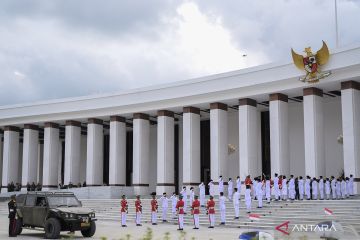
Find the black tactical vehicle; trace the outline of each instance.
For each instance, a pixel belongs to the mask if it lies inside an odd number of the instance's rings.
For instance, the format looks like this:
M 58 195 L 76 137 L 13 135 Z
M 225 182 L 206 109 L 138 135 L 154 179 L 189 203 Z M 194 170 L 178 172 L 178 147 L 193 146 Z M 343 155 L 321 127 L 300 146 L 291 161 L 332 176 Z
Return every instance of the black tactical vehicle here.
M 45 238 L 52 239 L 56 239 L 60 237 L 60 231 L 80 231 L 84 237 L 92 237 L 95 233 L 96 229 L 95 218 L 95 214 L 91 209 L 83 208 L 81 203 L 73 193 L 55 192 L 30 192 L 26 194 L 21 194 L 16 197 L 17 207 L 17 231 L 19 235 L 24 227 L 30 229 L 41 228 L 45 230 Z

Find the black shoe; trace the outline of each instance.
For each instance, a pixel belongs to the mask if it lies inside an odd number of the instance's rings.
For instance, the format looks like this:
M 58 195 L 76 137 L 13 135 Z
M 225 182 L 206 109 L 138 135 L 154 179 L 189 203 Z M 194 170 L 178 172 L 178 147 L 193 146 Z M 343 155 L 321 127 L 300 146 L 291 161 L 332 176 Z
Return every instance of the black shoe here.
M 157 225 L 157 223 L 152 223 L 152 225 Z
M 136 224 L 136 226 L 143 226 L 140 224 Z
M 198 228 L 194 227 L 193 229 L 200 229 Z
M 180 228 L 176 230 L 183 231 L 182 227 L 180 230 Z
M 221 222 L 220 225 L 225 225 L 225 222 Z
M 215 228 L 213 226 L 209 226 L 208 228 Z
M 127 227 L 127 225 L 122 225 L 122 227 Z
M 239 217 L 234 217 L 234 219 L 239 219 Z
M 167 222 L 167 220 L 162 220 L 162 222 Z

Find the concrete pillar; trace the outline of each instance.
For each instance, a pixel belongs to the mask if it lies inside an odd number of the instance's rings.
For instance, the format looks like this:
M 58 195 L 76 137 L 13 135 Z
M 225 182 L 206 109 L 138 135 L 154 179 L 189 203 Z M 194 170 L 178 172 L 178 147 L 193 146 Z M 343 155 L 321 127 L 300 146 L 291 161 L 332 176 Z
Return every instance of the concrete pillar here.
M 88 119 L 87 134 L 87 152 L 86 175 L 86 180 L 87 186 L 99 186 L 103 185 L 103 161 L 104 163 L 103 154 L 103 137 L 104 139 L 103 130 L 103 121 L 99 119 L 92 118 Z
M 304 134 L 305 156 L 305 174 L 314 177 L 325 176 L 325 154 L 324 137 L 324 133 L 323 104 L 322 99 L 323 93 L 321 89 L 311 87 L 303 89 L 304 121 Z
M 126 123 L 125 118 L 118 116 L 110 116 L 110 141 L 109 152 L 110 150 L 109 157 L 109 186 L 126 186 L 126 173 L 127 175 L 126 168 Z
M 360 191 L 360 186 L 359 182 L 360 174 L 360 83 L 353 81 L 347 81 L 341 83 L 341 92 L 342 114 L 343 140 L 344 166 L 344 172 L 346 177 L 349 177 L 351 173 L 356 181 L 354 184 L 354 193 L 359 195 Z
M 44 130 L 44 143 L 43 166 L 43 189 L 46 190 L 57 188 L 58 186 L 59 155 L 60 148 L 59 147 L 59 125 L 51 122 L 46 122 Z
M 80 139 L 81 137 L 80 146 L 80 171 L 79 169 L 80 173 L 79 175 L 80 177 L 79 183 L 84 184 L 82 183 L 86 182 L 87 168 L 87 134 L 82 133 Z
M 255 177 L 257 172 L 258 152 L 258 139 L 257 108 L 257 104 L 256 100 L 247 98 L 239 100 L 239 167 L 240 177 L 243 181 L 247 175 L 251 175 L 251 177 Z
M 200 183 L 201 170 L 200 168 L 201 164 L 200 157 L 200 109 L 193 107 L 184 107 L 183 110 L 183 185 L 188 187 L 193 186 L 198 186 Z
M 270 116 L 270 142 L 271 164 L 271 177 L 276 173 L 280 175 L 284 175 L 289 176 L 290 172 L 289 140 L 288 115 L 288 96 L 280 93 L 270 94 L 269 112 Z
M 142 113 L 135 113 L 133 117 L 133 179 L 134 195 L 145 195 L 149 194 L 149 158 L 150 150 L 149 152 L 150 136 L 150 128 L 149 115 Z
M 18 127 L 10 126 L 6 126 L 4 129 L 4 136 L 3 157 L 2 180 L 3 191 L 7 193 L 7 184 L 13 182 L 15 185 L 18 181 L 19 169 L 19 136 L 20 130 Z
M 80 145 L 81 139 L 81 123 L 76 121 L 68 120 L 70 121 L 66 121 L 65 134 L 65 161 L 64 184 L 67 185 L 71 182 L 73 184 L 77 184 L 81 178 L 79 178 L 80 172 L 80 161 L 81 143 Z
M 224 182 L 226 182 L 228 178 L 227 168 L 228 156 L 228 109 L 227 105 L 222 103 L 217 102 L 210 104 L 210 145 L 211 154 L 210 152 L 211 160 L 211 164 L 210 175 L 216 187 L 214 192 L 218 192 L 217 186 L 217 181 L 220 175 L 223 177 Z
M 37 182 L 43 184 L 43 158 L 44 144 L 42 140 L 40 140 L 38 146 L 38 158 L 37 175 Z
M 157 137 L 157 181 L 156 192 L 158 196 L 164 193 L 170 194 L 175 191 L 174 176 L 174 121 L 174 113 L 166 110 L 162 110 L 158 112 Z
M 63 168 L 65 168 L 65 166 L 62 166 L 63 152 L 63 145 L 64 141 L 63 139 L 59 139 L 58 146 L 59 151 L 58 158 L 58 184 L 60 183 L 64 184 L 62 173 Z
M 38 152 L 39 134 L 38 125 L 26 124 L 24 125 L 23 146 L 23 151 L 22 174 L 22 188 L 26 190 L 27 183 L 33 183 L 37 184 L 37 179 L 38 157 Z
M 2 183 L 2 179 L 3 163 L 3 133 L 1 129 L 0 131 L 0 191 L 1 193 Z

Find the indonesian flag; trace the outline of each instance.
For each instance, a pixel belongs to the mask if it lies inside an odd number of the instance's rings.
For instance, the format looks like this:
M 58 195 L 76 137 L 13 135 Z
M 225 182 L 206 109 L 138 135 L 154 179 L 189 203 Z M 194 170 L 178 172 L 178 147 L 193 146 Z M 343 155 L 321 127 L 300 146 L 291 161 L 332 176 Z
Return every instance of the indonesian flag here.
M 249 219 L 252 220 L 260 220 L 260 215 L 256 214 L 249 214 Z
M 325 214 L 332 216 L 333 215 L 333 211 L 329 210 L 331 209 L 325 208 L 324 209 Z

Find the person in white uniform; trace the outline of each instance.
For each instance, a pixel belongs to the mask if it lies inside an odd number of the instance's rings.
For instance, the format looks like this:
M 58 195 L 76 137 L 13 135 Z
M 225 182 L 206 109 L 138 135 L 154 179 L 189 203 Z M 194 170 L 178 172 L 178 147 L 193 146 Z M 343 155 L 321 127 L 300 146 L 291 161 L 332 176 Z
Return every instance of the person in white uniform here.
M 190 187 L 190 195 L 189 196 L 190 206 L 192 206 L 192 202 L 193 204 L 195 194 L 194 189 L 193 187 Z
M 325 189 L 326 199 L 329 200 L 330 198 L 331 189 L 330 186 L 331 185 L 330 182 L 329 178 L 326 178 L 325 185 Z
M 338 178 L 336 182 L 336 191 L 337 199 L 341 199 L 341 178 Z
M 241 181 L 239 176 L 237 176 L 236 183 L 236 187 L 238 192 L 241 192 Z
M 226 197 L 225 197 L 223 192 L 220 192 L 219 202 L 220 212 L 221 223 L 219 224 L 224 225 L 225 225 L 226 219 L 226 204 L 225 206 Z
M 176 208 L 177 200 L 178 202 L 177 196 L 175 192 L 173 192 L 172 196 L 170 198 L 172 206 L 172 218 L 175 219 L 176 219 Z
M 258 179 L 257 187 L 256 194 L 257 192 L 258 208 L 262 208 L 263 206 L 263 181 L 262 183 L 261 179 Z
M 310 176 L 308 176 L 306 177 L 305 186 L 305 193 L 308 201 L 309 200 L 311 199 L 311 191 L 310 193 L 311 187 L 311 181 Z
M 283 176 L 282 183 L 282 200 L 285 201 L 287 200 L 288 193 L 287 182 L 286 176 Z
M 314 177 L 311 184 L 312 188 L 312 198 L 313 200 L 317 200 L 318 198 L 318 183 L 316 178 Z
M 303 200 L 304 194 L 304 181 L 302 176 L 300 176 L 298 181 L 299 195 L 299 199 L 302 200 Z
M 162 196 L 163 197 L 160 197 L 159 201 L 161 202 L 162 206 L 162 220 L 163 222 L 167 222 L 167 216 L 168 204 L 168 200 L 169 200 L 166 195 L 166 192 L 164 192 Z
M 231 202 L 232 201 L 233 189 L 233 183 L 232 178 L 229 178 L 228 185 L 228 198 Z
M 210 196 L 214 196 L 214 185 L 213 180 L 209 180 L 211 181 L 208 183 L 209 192 Z
M 179 193 L 182 195 L 183 199 L 182 199 L 184 203 L 184 208 L 183 206 L 184 212 L 185 214 L 187 211 L 187 193 L 186 186 L 183 186 L 182 191 Z
M 257 187 L 258 181 L 257 177 L 254 177 L 253 186 L 253 190 L 252 188 L 253 192 L 253 196 L 254 200 L 257 200 L 257 195 L 258 197 L 257 192 Z
M 240 193 L 237 188 L 234 188 L 233 200 L 233 204 L 235 212 L 235 216 L 234 219 L 239 219 L 239 215 L 240 201 Z
M 275 201 L 278 201 L 279 199 L 280 193 L 279 184 L 279 180 L 278 175 L 279 174 L 275 173 L 274 182 L 274 187 L 273 189 L 274 193 Z
M 350 182 L 349 177 L 344 178 L 346 179 L 346 189 L 347 189 L 346 193 L 346 197 L 349 198 L 350 194 Z
M 288 189 L 289 191 L 289 196 L 292 202 L 293 201 L 295 200 L 295 182 L 294 177 L 292 174 L 290 177 Z
M 346 186 L 346 182 L 343 176 L 341 179 L 341 195 L 342 199 L 345 199 L 346 197 L 347 192 L 346 189 L 347 191 Z
M 205 205 L 205 186 L 203 182 L 201 182 L 201 184 L 199 186 L 200 199 L 200 203 L 201 207 L 204 207 Z
M 336 183 L 337 181 L 335 177 L 333 176 L 331 176 L 331 187 L 332 195 L 332 199 L 336 199 L 337 197 L 337 192 L 336 185 L 337 185 Z
M 270 204 L 271 198 L 271 181 L 269 176 L 266 177 L 265 188 L 265 192 L 267 203 Z
M 352 174 L 350 174 L 349 180 L 350 186 L 350 190 L 349 194 L 350 196 L 354 196 L 354 178 Z
M 319 181 L 319 190 L 320 200 L 323 200 L 324 198 L 324 181 L 323 176 L 318 177 L 320 178 Z
M 219 196 L 220 194 L 220 192 L 224 192 L 224 182 L 222 176 L 219 176 L 218 183 L 219 188 L 218 186 Z
M 251 185 L 246 185 L 245 194 L 245 201 L 247 212 L 248 213 L 252 212 L 251 211 L 251 200 L 252 202 L 251 193 Z

